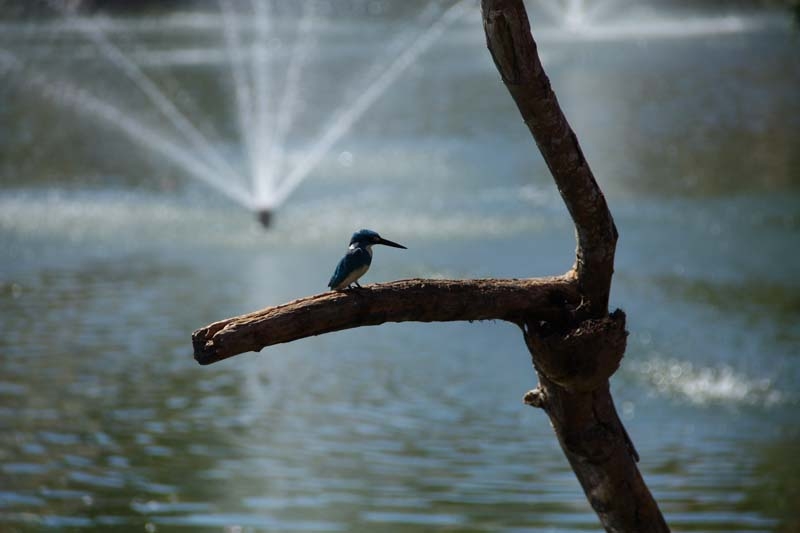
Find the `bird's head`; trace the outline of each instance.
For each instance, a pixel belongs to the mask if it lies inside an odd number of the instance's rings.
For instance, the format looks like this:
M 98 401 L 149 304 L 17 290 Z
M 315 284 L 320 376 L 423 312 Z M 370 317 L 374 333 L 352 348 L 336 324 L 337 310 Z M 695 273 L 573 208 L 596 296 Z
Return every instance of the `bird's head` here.
M 397 243 L 384 239 L 377 233 L 371 230 L 363 229 L 354 233 L 351 238 L 350 246 L 370 246 L 380 244 L 405 249 L 406 247 Z

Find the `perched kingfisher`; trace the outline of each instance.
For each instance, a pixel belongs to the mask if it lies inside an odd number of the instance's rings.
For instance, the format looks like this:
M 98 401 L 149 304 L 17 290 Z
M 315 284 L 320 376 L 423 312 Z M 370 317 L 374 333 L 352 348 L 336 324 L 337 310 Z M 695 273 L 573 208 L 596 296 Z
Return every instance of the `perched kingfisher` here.
M 391 241 L 381 238 L 379 234 L 371 230 L 363 229 L 354 233 L 351 238 L 347 254 L 339 262 L 328 284 L 331 289 L 336 290 L 351 288 L 354 283 L 359 288 L 358 279 L 366 273 L 370 266 L 372 259 L 372 245 L 380 244 L 405 249 L 406 247 Z

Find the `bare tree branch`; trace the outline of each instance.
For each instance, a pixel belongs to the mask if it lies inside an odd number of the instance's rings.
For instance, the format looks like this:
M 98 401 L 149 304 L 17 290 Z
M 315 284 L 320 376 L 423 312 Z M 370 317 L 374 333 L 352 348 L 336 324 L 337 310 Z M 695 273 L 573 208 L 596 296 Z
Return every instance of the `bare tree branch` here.
M 548 278 L 526 279 L 447 280 L 415 279 L 370 285 L 360 289 L 327 292 L 249 314 L 220 321 L 195 331 L 193 335 L 195 358 L 200 364 L 209 364 L 247 351 L 258 351 L 267 346 L 334 331 L 389 322 L 417 321 L 421 322 L 501 319 L 519 323 L 531 317 L 541 320 L 564 322 L 581 302 L 574 276 L 561 276 Z
M 610 391 L 608 380 L 618 366 L 626 347 L 625 315 L 620 310 L 608 316 L 608 305 L 617 235 L 615 226 L 604 197 L 595 180 L 575 136 L 560 107 L 539 59 L 522 0 L 482 0 L 483 21 L 488 47 L 505 84 L 514 99 L 544 158 L 575 224 L 578 242 L 575 269 L 584 303 L 575 321 L 567 326 L 532 320 L 525 324 L 524 333 L 539 379 L 539 386 L 525 395 L 524 403 L 545 409 L 563 450 L 590 503 L 608 532 L 668 532 L 669 528 L 636 465 L 639 456 L 617 414 Z
M 616 229 L 602 192 L 596 182 L 572 129 L 562 111 L 538 56 L 536 44 L 533 39 L 522 0 L 482 0 L 482 6 L 487 45 L 504 82 L 517 105 L 543 156 L 574 222 L 577 234 L 576 269 L 580 287 L 585 299 L 584 309 L 592 316 L 599 317 L 607 312 L 617 235 Z
M 217 322 L 193 332 L 196 361 L 206 365 L 237 354 L 322 333 L 389 322 L 505 319 L 520 325 L 539 378 L 539 386 L 525 395 L 525 402 L 547 412 L 562 449 L 605 529 L 610 532 L 669 532 L 667 526 L 636 465 L 639 456 L 617 414 L 609 388 L 609 378 L 618 368 L 626 347 L 625 315 L 620 311 L 607 314 L 617 233 L 605 200 L 584 157 L 576 137 L 563 114 L 538 57 L 522 0 L 481 0 L 487 44 L 498 69 L 544 157 L 577 229 L 576 264 L 570 272 L 560 277 L 518 280 L 405 280 L 346 291 L 324 293 L 246 315 Z

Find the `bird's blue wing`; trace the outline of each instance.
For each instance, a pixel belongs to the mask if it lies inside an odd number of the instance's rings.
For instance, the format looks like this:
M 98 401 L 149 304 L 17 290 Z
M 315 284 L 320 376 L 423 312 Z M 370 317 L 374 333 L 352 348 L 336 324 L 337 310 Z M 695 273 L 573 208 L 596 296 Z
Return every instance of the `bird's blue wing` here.
M 333 274 L 328 283 L 328 287 L 332 288 L 336 286 L 343 281 L 346 276 L 347 270 L 347 261 L 349 254 L 343 257 L 339 262 Z
M 336 287 L 344 281 L 351 272 L 370 264 L 371 260 L 371 256 L 367 251 L 360 248 L 355 248 L 350 250 L 339 262 L 327 286 L 331 288 Z

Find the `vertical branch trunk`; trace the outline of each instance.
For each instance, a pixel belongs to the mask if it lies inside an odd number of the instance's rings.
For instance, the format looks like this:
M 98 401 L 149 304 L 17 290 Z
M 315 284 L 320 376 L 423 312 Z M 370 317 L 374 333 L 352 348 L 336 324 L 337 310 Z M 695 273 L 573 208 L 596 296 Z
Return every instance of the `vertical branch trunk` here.
M 525 325 L 524 333 L 539 379 L 539 386 L 525 395 L 525 403 L 543 409 L 549 417 L 560 444 L 590 503 L 607 531 L 616 533 L 669 532 L 668 527 L 636 464 L 639 456 L 617 414 L 607 381 L 617 368 L 626 347 L 625 315 L 620 310 L 602 319 L 592 319 L 564 328 L 553 330 L 550 325 L 540 322 Z
M 607 531 L 633 533 L 670 531 L 637 467 L 638 455 L 617 414 L 609 388 L 609 378 L 617 369 L 626 347 L 625 315 L 620 311 L 607 315 L 617 235 L 617 231 L 603 195 L 586 161 L 575 135 L 561 109 L 540 61 L 522 0 L 482 0 L 483 21 L 488 46 L 498 70 L 544 158 L 575 225 L 577 237 L 575 272 L 583 303 L 574 319 L 559 324 L 537 321 L 532 317 L 521 324 L 539 379 L 539 387 L 525 395 L 525 403 L 546 410 L 563 450 L 589 501 Z
M 585 298 L 584 309 L 591 316 L 600 317 L 607 312 L 617 234 L 615 226 L 604 197 L 583 154 L 576 137 L 561 109 L 540 61 L 522 0 L 482 0 L 482 8 L 487 44 L 495 63 L 525 122 L 532 134 L 574 222 L 578 241 L 575 269 Z
M 606 531 L 624 533 L 665 532 L 669 530 L 632 457 L 635 452 L 627 442 L 627 436 L 618 418 L 608 385 L 590 392 L 555 391 L 554 385 L 540 374 L 540 388 L 530 394 L 546 394 L 545 408 L 553 423 L 561 446 L 591 505 L 598 515 Z

